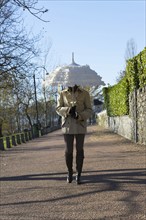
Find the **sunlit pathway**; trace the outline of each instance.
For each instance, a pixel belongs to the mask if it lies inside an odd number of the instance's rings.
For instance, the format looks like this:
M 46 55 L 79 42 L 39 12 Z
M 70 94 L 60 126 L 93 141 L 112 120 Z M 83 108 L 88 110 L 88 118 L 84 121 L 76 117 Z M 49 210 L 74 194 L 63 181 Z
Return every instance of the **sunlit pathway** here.
M 75 180 L 70 184 L 66 184 L 66 168 L 64 160 L 64 142 L 61 130 L 53 132 L 47 135 L 24 144 L 12 148 L 7 151 L 0 152 L 0 201 L 0 220 L 33 220 L 84 219 L 97 219 L 101 220 L 108 219 L 117 220 L 121 219 L 124 220 L 128 219 L 131 220 L 146 219 L 146 147 L 132 143 L 120 136 L 98 126 L 88 126 L 88 133 L 85 140 L 85 157 L 82 177 L 83 181 L 83 185 L 76 185 Z M 74 161 L 74 171 L 75 169 L 75 159 Z

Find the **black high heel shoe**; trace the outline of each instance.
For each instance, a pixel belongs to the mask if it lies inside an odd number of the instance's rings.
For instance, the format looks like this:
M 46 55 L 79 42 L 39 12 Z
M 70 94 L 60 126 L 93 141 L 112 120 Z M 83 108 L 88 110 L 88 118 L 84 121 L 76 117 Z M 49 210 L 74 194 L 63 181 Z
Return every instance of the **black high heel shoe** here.
M 68 173 L 67 178 L 67 183 L 71 183 L 73 179 L 73 175 L 72 177 L 73 174 L 72 173 Z
M 76 174 L 76 183 L 77 185 L 81 184 L 81 175 L 80 174 Z

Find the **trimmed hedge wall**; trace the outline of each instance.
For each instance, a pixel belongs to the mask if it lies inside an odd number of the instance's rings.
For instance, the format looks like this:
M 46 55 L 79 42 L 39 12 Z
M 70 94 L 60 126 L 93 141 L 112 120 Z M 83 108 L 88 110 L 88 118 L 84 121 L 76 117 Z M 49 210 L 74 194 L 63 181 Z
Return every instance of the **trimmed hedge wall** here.
M 122 80 L 117 84 L 113 86 L 103 88 L 103 93 L 104 97 L 105 107 L 107 111 L 108 116 L 120 116 L 129 114 L 129 93 L 133 91 L 134 89 L 143 88 L 146 84 L 146 48 L 144 48 L 144 50 L 138 54 L 138 55 L 127 61 L 126 69 L 126 73 Z
M 111 87 L 105 88 L 103 90 L 104 95 L 105 99 L 105 105 L 107 109 L 107 114 L 110 116 L 116 116 L 123 115 L 127 115 L 129 111 L 129 104 L 128 100 L 129 88 L 127 80 L 124 77 L 119 83 Z
M 146 48 L 143 48 L 145 49 L 132 59 L 130 59 L 127 61 L 126 70 L 126 77 L 129 83 L 130 90 L 131 92 L 135 89 L 142 88 L 146 85 Z

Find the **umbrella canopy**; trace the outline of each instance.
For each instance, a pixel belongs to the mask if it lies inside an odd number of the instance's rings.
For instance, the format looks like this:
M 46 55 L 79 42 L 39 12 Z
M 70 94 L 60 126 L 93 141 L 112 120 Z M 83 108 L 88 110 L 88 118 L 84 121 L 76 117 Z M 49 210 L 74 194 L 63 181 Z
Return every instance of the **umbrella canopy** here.
M 47 84 L 56 86 L 59 85 L 59 84 L 64 86 L 64 87 L 77 85 L 84 86 L 96 86 L 105 85 L 105 83 L 100 79 L 102 79 L 94 70 L 90 69 L 89 65 L 84 65 L 82 66 L 74 62 L 74 54 L 72 54 L 72 63 L 69 65 L 64 66 L 60 67 L 57 67 L 51 74 L 46 77 L 46 80 Z

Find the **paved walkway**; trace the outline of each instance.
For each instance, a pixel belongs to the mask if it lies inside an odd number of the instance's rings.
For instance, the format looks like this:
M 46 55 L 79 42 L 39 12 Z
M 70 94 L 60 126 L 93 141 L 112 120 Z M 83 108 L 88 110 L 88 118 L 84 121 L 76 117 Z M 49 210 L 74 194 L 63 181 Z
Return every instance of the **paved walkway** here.
M 25 144 L 14 147 L 6 151 L 0 153 L 0 175 L 1 187 L 0 198 L 1 202 L 0 207 L 0 220 L 59 220 L 64 219 L 68 220 L 87 219 L 105 220 L 106 219 L 117 220 L 121 219 L 124 220 L 128 219 L 131 220 L 146 219 L 146 171 L 146 147 L 140 145 L 134 144 L 120 136 L 95 125 L 88 127 L 88 133 L 85 142 L 85 156 L 83 174 L 83 185 L 76 185 L 75 180 L 70 184 L 66 184 L 66 168 L 64 160 L 64 143 L 62 134 L 60 130 L 41 137 Z M 75 169 L 75 160 L 74 167 Z

